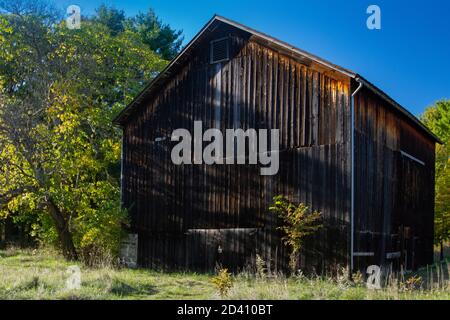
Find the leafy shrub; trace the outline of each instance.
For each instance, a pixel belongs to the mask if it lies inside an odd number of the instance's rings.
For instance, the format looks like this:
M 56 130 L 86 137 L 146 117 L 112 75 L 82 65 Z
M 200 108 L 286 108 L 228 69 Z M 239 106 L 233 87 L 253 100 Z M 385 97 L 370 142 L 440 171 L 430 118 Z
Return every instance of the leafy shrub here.
M 352 278 L 354 285 L 360 287 L 364 286 L 365 284 L 364 278 L 362 273 L 359 270 L 355 273 L 353 273 Z
M 293 273 L 296 271 L 298 253 L 301 249 L 303 245 L 305 237 L 312 234 L 323 226 L 317 222 L 321 219 L 321 213 L 317 211 L 311 212 L 305 204 L 301 203 L 296 205 L 289 201 L 286 197 L 280 195 L 274 197 L 274 204 L 268 209 L 274 213 L 283 220 L 283 225 L 277 229 L 283 230 L 284 234 L 282 240 L 285 245 L 291 248 L 290 261 L 290 266 Z
M 265 278 L 267 270 L 265 262 L 263 258 L 258 254 L 257 253 L 255 262 L 256 266 L 256 275 L 261 278 Z
M 410 277 L 405 281 L 400 283 L 400 291 L 410 291 L 421 288 L 422 283 L 422 278 L 419 276 L 415 276 L 417 275 Z
M 232 287 L 233 286 L 231 274 L 226 268 L 220 268 L 218 272 L 217 276 L 213 277 L 211 280 L 212 283 L 216 288 L 220 296 L 223 297 L 227 295 L 229 291 Z
M 126 211 L 122 210 L 116 201 L 107 201 L 110 199 L 105 199 L 105 201 L 99 209 L 91 211 L 79 216 L 76 221 L 77 226 L 76 245 L 80 253 L 81 260 L 87 265 L 96 267 L 109 266 L 115 264 L 118 260 L 118 256 L 120 247 L 120 243 L 123 233 L 122 225 L 127 221 Z

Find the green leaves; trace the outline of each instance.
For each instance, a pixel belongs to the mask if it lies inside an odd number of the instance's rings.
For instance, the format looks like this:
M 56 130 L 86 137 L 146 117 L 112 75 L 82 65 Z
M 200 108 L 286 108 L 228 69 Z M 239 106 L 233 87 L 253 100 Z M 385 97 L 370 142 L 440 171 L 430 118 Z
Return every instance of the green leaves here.
M 437 145 L 436 150 L 436 185 L 435 208 L 435 243 L 438 244 L 450 240 L 450 100 L 442 100 L 427 108 L 421 118 L 425 125 L 433 131 L 444 143 L 444 145 Z
M 34 218 L 33 234 L 42 239 L 55 239 L 55 226 L 62 228 L 58 233 L 69 230 L 76 248 L 81 251 L 103 248 L 110 253 L 117 249 L 122 223 L 126 222 L 126 213 L 120 208 L 119 189 L 120 130 L 112 126 L 112 117 L 132 100 L 148 81 L 164 68 L 167 62 L 146 43 L 135 29 L 131 28 L 111 32 L 111 25 L 100 19 L 88 19 L 83 21 L 81 29 L 72 31 L 66 28 L 64 21 L 52 25 L 48 24 L 50 14 L 34 13 L 31 9 L 24 15 L 0 14 L 0 209 Z
M 445 142 L 448 142 L 450 139 L 450 100 L 440 100 L 435 103 L 435 105 L 428 107 L 425 111 L 421 118 L 421 119 L 427 127 L 441 139 Z
M 9 25 L 6 19 L 0 17 L 0 44 L 2 44 L 4 43 L 6 38 L 5 37 L 12 33 L 12 29 Z
M 162 59 L 169 60 L 175 57 L 180 50 L 183 38 L 182 31 L 173 30 L 169 25 L 163 23 L 156 15 L 154 11 L 150 9 L 145 13 L 139 13 L 133 17 L 126 17 L 124 11 L 111 7 L 101 5 L 97 10 L 97 14 L 92 20 L 106 27 L 109 33 L 114 36 L 120 36 L 123 32 L 135 35 L 139 38 L 139 43 L 144 44 L 149 49 L 159 55 Z
M 296 262 L 296 258 L 303 245 L 305 238 L 320 229 L 323 226 L 318 222 L 321 218 L 321 213 L 317 211 L 311 212 L 307 206 L 302 203 L 296 205 L 289 201 L 286 197 L 280 195 L 274 197 L 274 204 L 268 209 L 278 216 L 283 222 L 282 226 L 278 228 L 284 232 L 284 235 L 282 239 L 285 245 L 291 248 L 291 266 L 293 270 L 295 270 Z

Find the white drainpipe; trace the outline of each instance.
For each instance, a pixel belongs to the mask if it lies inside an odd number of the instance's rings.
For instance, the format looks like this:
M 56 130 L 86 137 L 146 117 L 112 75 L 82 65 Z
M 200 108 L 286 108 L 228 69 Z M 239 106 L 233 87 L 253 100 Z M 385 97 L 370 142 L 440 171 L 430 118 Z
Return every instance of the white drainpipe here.
M 358 88 L 352 93 L 351 98 L 351 234 L 350 249 L 351 255 L 350 268 L 350 272 L 353 272 L 354 264 L 354 225 L 355 209 L 354 211 L 355 203 L 355 176 L 354 172 L 355 168 L 355 114 L 354 97 L 362 87 L 364 84 L 357 79 L 356 80 L 359 84 Z
M 123 192 L 124 174 L 124 143 L 125 135 L 125 131 L 123 128 L 122 132 L 121 143 L 121 149 L 120 168 L 120 202 L 122 207 L 124 203 L 123 195 L 124 196 Z

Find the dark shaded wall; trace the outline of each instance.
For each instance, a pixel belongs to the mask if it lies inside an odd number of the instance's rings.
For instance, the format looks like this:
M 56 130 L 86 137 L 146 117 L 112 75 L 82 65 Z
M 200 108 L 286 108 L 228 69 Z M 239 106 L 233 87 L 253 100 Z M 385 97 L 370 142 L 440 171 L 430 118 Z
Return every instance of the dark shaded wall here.
M 355 210 L 355 252 L 374 252 L 374 257 L 361 257 L 356 259 L 356 265 L 362 268 L 370 264 L 382 264 L 399 268 L 401 264 L 409 270 L 433 262 L 434 184 L 435 143 L 402 115 L 378 96 L 365 88 L 355 98 L 356 131 L 355 150 L 356 203 Z M 403 155 L 401 150 L 425 163 L 423 165 Z M 388 259 L 386 254 L 400 251 L 400 257 Z

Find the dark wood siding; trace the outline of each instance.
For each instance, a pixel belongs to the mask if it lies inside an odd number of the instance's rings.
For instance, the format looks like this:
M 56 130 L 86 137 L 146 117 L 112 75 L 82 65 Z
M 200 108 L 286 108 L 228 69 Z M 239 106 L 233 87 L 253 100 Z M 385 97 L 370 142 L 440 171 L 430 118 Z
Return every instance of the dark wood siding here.
M 171 76 L 159 81 L 158 88 L 145 96 L 123 124 L 123 203 L 130 213 L 133 231 L 139 234 L 138 260 L 141 265 L 158 268 L 212 270 L 218 262 L 235 271 L 254 264 L 257 253 L 269 264 L 272 272 L 286 269 L 288 253 L 280 240 L 279 221 L 267 210 L 274 196 L 282 194 L 297 202 L 302 202 L 324 214 L 324 227 L 307 241 L 300 260 L 302 269 L 320 272 L 349 264 L 350 225 L 351 137 L 350 114 L 350 78 L 283 50 L 274 48 L 241 30 L 223 24 L 196 43 L 171 71 Z M 371 264 L 404 264 L 409 269 L 432 262 L 434 180 L 434 142 L 417 125 L 367 88 L 363 88 L 355 97 L 355 252 L 373 254 L 373 256 L 355 258 L 356 266 L 361 268 Z M 261 176 L 259 165 L 174 165 L 169 157 L 174 143 L 169 140 L 174 129 L 184 128 L 193 133 L 194 121 L 202 121 L 204 130 L 215 127 L 224 131 L 229 128 L 280 129 L 280 169 L 276 176 Z M 230 48 L 230 60 L 210 65 L 210 41 L 228 36 Z M 389 260 L 386 254 L 401 252 L 400 258 Z
M 355 214 L 355 252 L 374 252 L 375 256 L 356 258 L 360 266 L 383 263 L 396 265 L 403 264 L 407 268 L 414 268 L 432 262 L 434 205 L 434 141 L 427 138 L 420 131 L 382 99 L 367 89 L 363 89 L 355 98 L 356 125 L 355 156 L 356 197 Z M 386 253 L 401 252 L 400 259 L 386 259 Z M 402 151 L 422 161 L 423 165 L 402 154 Z
M 325 219 L 325 227 L 309 240 L 301 259 L 303 266 L 319 270 L 346 264 L 348 257 L 348 228 L 350 204 L 349 147 L 349 81 L 311 65 L 298 63 L 294 58 L 270 49 L 249 39 L 244 35 L 226 30 L 214 34 L 216 38 L 230 36 L 231 60 L 214 65 L 209 63 L 208 41 L 198 47 L 178 73 L 124 125 L 123 200 L 126 207 L 130 209 L 133 229 L 139 234 L 139 263 L 144 266 L 211 270 L 217 261 L 234 270 L 252 264 L 257 253 L 277 271 L 286 267 L 287 254 L 276 229 L 278 222 L 267 210 L 273 196 L 283 194 L 297 202 L 303 202 L 322 212 Z M 194 120 L 202 120 L 204 129 L 218 127 L 224 132 L 226 128 L 280 128 L 280 170 L 276 176 L 260 176 L 259 165 L 173 165 L 170 158 L 171 147 L 170 134 L 174 129 L 185 128 L 192 132 Z M 154 140 L 165 136 L 164 142 Z M 224 252 L 218 255 L 219 245 Z

